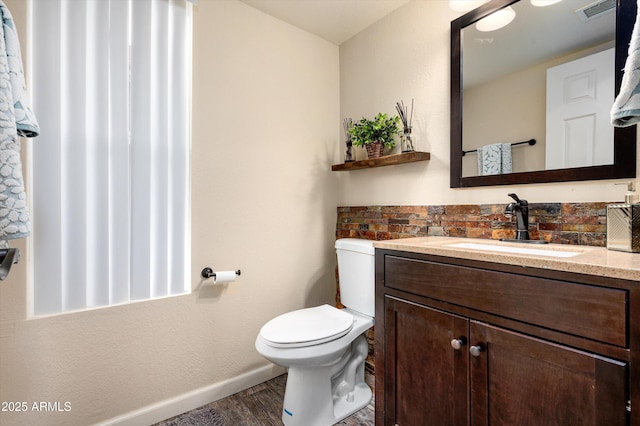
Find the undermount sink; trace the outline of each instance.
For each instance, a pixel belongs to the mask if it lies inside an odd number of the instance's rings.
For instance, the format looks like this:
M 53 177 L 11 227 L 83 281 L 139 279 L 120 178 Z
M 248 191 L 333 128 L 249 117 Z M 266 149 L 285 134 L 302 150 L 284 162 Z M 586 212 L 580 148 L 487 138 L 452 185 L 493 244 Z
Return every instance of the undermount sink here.
M 541 256 L 564 258 L 572 257 L 580 254 L 583 252 L 578 250 L 573 251 L 565 250 L 560 250 L 554 247 L 534 248 L 491 244 L 475 243 L 454 243 L 446 245 L 446 247 L 458 248 L 496 252 L 502 253 L 523 254 Z

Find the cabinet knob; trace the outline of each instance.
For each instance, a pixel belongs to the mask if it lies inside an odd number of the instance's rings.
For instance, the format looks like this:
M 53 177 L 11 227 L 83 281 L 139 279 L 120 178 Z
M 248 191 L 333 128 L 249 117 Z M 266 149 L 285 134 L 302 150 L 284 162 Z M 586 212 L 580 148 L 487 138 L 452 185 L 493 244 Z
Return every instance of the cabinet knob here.
M 469 351 L 472 356 L 476 357 L 480 356 L 480 355 L 483 350 L 483 348 L 479 345 L 474 345 L 469 348 Z
M 457 338 L 452 339 L 450 343 L 452 348 L 455 350 L 460 350 L 462 346 L 464 346 L 466 343 L 466 339 L 463 337 L 458 337 L 460 338 L 455 339 Z

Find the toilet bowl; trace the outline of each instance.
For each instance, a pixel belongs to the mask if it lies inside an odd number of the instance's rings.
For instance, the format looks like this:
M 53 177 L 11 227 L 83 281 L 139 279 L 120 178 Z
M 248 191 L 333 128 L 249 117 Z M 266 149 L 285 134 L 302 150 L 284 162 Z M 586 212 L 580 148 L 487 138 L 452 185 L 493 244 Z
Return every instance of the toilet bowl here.
M 342 301 L 346 308 L 340 309 L 327 305 L 303 309 L 283 314 L 266 323 L 260 331 L 255 343 L 256 350 L 265 358 L 278 365 L 289 368 L 281 421 L 288 426 L 328 426 L 336 423 L 364 407 L 371 401 L 372 391 L 364 381 L 364 363 L 368 353 L 368 344 L 364 333 L 374 325 L 373 295 L 374 291 L 374 252 L 371 240 L 344 239 L 336 241 Z

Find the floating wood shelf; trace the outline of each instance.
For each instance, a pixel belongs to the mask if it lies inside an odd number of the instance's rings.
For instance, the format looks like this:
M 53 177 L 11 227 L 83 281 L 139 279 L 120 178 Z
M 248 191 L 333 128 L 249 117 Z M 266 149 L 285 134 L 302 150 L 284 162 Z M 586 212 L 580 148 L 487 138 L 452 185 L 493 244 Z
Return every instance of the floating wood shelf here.
M 347 171 L 386 166 L 407 163 L 422 161 L 426 161 L 430 159 L 430 153 L 424 152 L 413 151 L 397 154 L 384 156 L 377 158 L 357 161 L 334 165 L 332 165 L 332 171 Z

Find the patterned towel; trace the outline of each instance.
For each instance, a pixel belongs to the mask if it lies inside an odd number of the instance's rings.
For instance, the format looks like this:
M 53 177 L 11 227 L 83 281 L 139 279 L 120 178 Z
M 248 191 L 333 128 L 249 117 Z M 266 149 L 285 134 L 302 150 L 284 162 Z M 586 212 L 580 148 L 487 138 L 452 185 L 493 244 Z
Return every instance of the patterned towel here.
M 512 167 L 511 145 L 508 142 L 503 144 L 499 143 L 497 144 L 486 145 L 477 149 L 478 175 L 482 176 L 487 175 L 491 175 L 507 173 L 511 173 Z
M 618 127 L 625 127 L 633 125 L 640 121 L 640 0 L 638 0 L 638 7 L 637 14 L 628 51 L 628 56 L 625 64 L 623 77 L 619 94 L 616 98 L 611 110 L 611 125 Z
M 24 187 L 20 155 L 20 141 L 17 136 L 34 137 L 39 134 L 39 127 L 35 117 L 28 105 L 19 43 L 14 23 L 11 15 L 4 3 L 0 0 L 0 13 L 2 21 L 0 28 L 0 240 L 4 240 L 25 237 L 29 235 L 31 228 Z

